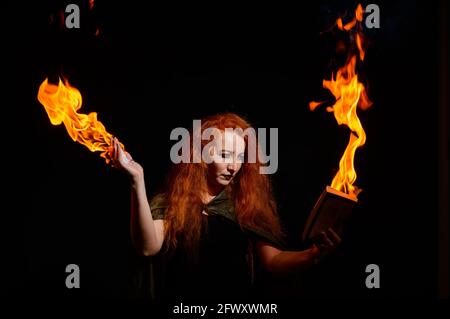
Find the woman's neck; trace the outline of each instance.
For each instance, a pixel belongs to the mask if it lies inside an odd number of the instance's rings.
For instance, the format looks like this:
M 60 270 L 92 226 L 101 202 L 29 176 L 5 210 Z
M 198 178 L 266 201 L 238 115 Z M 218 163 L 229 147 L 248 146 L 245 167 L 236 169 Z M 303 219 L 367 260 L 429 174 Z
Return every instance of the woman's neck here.
M 225 187 L 221 185 L 217 185 L 211 186 L 213 185 L 208 185 L 208 191 L 206 195 L 205 193 L 205 199 L 206 203 L 207 203 L 213 199 L 215 197 L 221 192 L 222 192 Z

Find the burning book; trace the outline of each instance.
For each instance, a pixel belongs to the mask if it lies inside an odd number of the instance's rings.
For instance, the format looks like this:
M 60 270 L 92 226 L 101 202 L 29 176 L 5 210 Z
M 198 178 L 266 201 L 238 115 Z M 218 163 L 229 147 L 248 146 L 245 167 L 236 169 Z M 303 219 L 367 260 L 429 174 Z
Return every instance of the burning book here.
M 303 241 L 313 241 L 321 232 L 331 228 L 341 235 L 344 222 L 348 219 L 357 201 L 357 197 L 361 190 L 354 184 L 357 177 L 354 162 L 356 150 L 366 143 L 366 134 L 357 113 L 358 108 L 365 110 L 372 104 L 367 95 L 365 87 L 358 77 L 357 70 L 357 62 L 362 62 L 365 57 L 365 40 L 362 33 L 362 22 L 364 10 L 360 4 L 356 7 L 354 18 L 345 25 L 340 17 L 336 22 L 337 28 L 344 32 L 352 32 L 351 41 L 346 45 L 347 57 L 345 64 L 332 74 L 331 79 L 323 79 L 323 87 L 329 90 L 335 98 L 333 106 L 328 106 L 326 110 L 333 113 L 338 125 L 346 125 L 350 130 L 349 142 L 339 163 L 339 169 L 331 182 L 331 186 L 327 186 L 319 198 L 308 218 L 302 235 Z M 324 102 L 311 101 L 309 105 L 310 110 L 313 111 Z
M 319 236 L 321 232 L 326 230 L 331 227 L 336 232 L 340 235 L 341 234 L 344 223 L 352 213 L 353 209 L 357 202 L 357 198 L 355 196 L 349 195 L 334 189 L 328 185 L 318 199 L 307 220 L 302 236 L 303 242 L 312 241 Z

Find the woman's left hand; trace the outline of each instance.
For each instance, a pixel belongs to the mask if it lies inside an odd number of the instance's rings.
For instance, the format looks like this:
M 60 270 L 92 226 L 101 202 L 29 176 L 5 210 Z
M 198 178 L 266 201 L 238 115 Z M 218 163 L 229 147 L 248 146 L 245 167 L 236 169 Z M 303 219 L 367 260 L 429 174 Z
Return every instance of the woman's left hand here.
M 317 254 L 318 258 L 321 258 L 327 255 L 335 250 L 340 243 L 342 241 L 340 237 L 332 228 L 328 228 L 326 231 L 322 231 L 317 241 L 313 245 L 313 251 Z

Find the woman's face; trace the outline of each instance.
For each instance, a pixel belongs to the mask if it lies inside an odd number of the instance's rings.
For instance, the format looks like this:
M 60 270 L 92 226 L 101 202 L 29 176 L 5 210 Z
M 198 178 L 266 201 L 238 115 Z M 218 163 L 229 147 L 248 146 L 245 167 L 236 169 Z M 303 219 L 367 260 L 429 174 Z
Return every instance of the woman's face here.
M 244 161 L 245 151 L 245 141 L 241 136 L 233 132 L 224 131 L 226 132 L 221 132 L 221 139 L 218 139 L 212 148 L 211 153 L 212 163 L 208 165 L 209 182 L 216 186 L 227 186 L 237 174 L 241 167 Z

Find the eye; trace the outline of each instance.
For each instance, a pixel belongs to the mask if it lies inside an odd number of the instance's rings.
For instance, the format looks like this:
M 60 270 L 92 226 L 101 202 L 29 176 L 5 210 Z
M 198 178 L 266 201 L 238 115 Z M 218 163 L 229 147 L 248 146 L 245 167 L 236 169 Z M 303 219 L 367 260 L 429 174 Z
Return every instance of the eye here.
M 245 158 L 245 155 L 241 154 L 243 155 L 239 155 L 238 157 L 238 161 L 240 162 L 244 162 Z
M 230 158 L 230 154 L 228 153 L 222 153 L 221 156 L 223 159 L 227 159 Z

